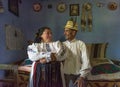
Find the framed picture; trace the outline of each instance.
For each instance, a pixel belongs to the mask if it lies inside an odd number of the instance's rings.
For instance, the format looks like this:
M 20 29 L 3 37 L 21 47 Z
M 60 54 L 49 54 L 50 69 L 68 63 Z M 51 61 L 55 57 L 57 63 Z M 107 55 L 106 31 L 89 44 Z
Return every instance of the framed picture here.
M 70 4 L 70 16 L 79 16 L 79 4 Z
M 8 10 L 12 13 L 17 16 L 19 16 L 19 8 L 18 3 L 19 5 L 18 0 L 8 0 Z

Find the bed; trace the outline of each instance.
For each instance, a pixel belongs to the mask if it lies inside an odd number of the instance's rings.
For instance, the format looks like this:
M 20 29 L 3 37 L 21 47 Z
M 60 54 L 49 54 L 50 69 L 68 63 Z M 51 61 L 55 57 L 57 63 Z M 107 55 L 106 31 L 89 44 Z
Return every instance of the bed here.
M 93 66 L 93 67 L 90 74 L 87 76 L 88 82 L 88 87 L 120 87 L 120 66 L 117 65 L 112 62 L 110 61 L 112 60 L 104 59 L 99 59 L 101 60 L 97 59 L 99 61 L 103 61 L 99 63 Z
M 91 65 L 92 65 L 92 69 L 90 73 L 87 77 L 88 83 L 88 87 L 120 87 L 120 67 L 117 63 L 116 65 L 116 62 L 119 63 L 120 63 L 119 61 L 118 61 L 114 62 L 114 61 L 106 57 L 106 52 L 108 45 L 108 43 L 94 43 L 90 44 L 86 44 L 87 46 L 90 59 Z
M 18 68 L 18 83 L 19 87 L 28 87 L 29 78 L 31 69 L 31 66 L 32 62 L 28 59 L 23 60 L 19 65 Z
M 120 66 L 116 64 L 105 56 L 107 47 L 108 47 L 108 43 L 87 43 L 86 46 L 87 46 L 90 59 L 90 60 L 92 67 L 91 73 L 89 74 L 87 78 L 87 83 L 88 81 L 87 87 L 120 87 Z M 18 68 L 19 72 L 19 87 L 27 87 L 29 79 L 29 75 L 31 70 L 31 65 L 29 59 L 25 59 L 27 60 L 24 60 Z

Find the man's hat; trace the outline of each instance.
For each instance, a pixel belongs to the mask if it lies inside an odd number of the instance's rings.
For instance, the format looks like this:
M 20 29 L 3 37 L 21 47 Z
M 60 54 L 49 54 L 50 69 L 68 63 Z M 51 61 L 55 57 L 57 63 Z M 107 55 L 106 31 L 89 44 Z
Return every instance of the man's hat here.
M 74 19 L 69 19 L 71 20 L 68 20 L 64 28 L 65 28 L 65 30 L 71 29 L 74 30 L 78 31 L 78 26 L 76 22 L 74 21 L 72 20 Z

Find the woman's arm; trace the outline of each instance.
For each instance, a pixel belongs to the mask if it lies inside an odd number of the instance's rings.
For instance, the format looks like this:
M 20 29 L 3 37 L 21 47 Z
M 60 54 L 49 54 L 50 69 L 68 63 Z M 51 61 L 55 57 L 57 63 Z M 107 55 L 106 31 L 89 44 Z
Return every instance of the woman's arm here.
M 40 51 L 42 52 L 38 51 L 38 46 L 37 48 L 38 45 L 33 43 L 33 44 L 28 46 L 27 51 L 28 56 L 31 61 L 37 61 L 41 59 L 45 58 L 48 63 L 51 59 L 50 56 L 51 56 L 51 52 L 44 52 Z

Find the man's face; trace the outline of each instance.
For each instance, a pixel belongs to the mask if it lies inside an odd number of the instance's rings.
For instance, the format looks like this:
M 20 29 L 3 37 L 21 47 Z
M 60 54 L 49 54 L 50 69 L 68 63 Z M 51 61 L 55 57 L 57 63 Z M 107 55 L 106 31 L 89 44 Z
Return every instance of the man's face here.
M 65 29 L 64 32 L 65 37 L 67 40 L 71 40 L 74 39 L 75 35 L 76 35 L 76 31 L 75 31 L 71 29 Z

